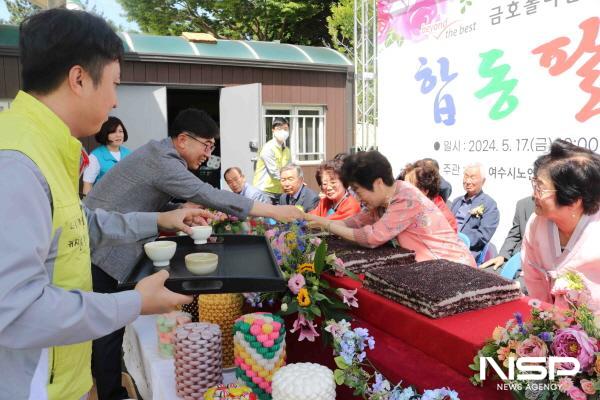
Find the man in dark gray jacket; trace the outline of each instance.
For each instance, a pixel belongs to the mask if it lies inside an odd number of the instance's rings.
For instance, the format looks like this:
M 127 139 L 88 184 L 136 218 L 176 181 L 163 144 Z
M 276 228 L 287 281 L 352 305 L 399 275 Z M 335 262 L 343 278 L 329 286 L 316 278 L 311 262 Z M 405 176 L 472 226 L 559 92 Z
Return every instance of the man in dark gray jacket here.
M 498 256 L 491 259 L 481 265 L 481 268 L 486 268 L 492 265 L 494 270 L 498 269 L 500 267 L 514 255 L 519 252 L 520 252 L 522 240 L 524 236 L 527 223 L 534 210 L 534 202 L 532 196 L 528 196 L 521 199 L 517 202 L 512 226 L 503 244 Z
M 311 189 L 305 184 L 304 179 L 303 172 L 300 166 L 292 163 L 284 167 L 280 170 L 280 180 L 284 192 L 280 197 L 279 204 L 284 205 L 292 205 L 301 207 L 306 212 L 313 210 L 318 205 L 320 198 L 319 200 L 318 194 Z
M 206 112 L 195 109 L 188 109 L 178 113 L 169 130 L 169 137 L 159 141 L 152 141 L 142 146 L 117 164 L 95 185 L 85 200 L 86 206 L 120 212 L 168 210 L 182 206 L 171 202 L 174 198 L 181 199 L 245 219 L 248 215 L 267 217 L 285 221 L 303 218 L 303 213 L 294 206 L 275 206 L 254 201 L 229 191 L 219 190 L 204 182 L 191 172 L 198 169 L 210 156 L 215 146 L 215 140 L 219 134 L 218 126 Z M 116 291 L 117 282 L 124 280 L 143 255 L 143 242 L 134 244 L 108 247 L 92 252 L 92 267 L 94 291 L 110 293 Z M 93 369 L 100 400 L 126 398 L 120 383 L 121 371 L 121 350 L 123 333 L 122 329 L 93 342 Z

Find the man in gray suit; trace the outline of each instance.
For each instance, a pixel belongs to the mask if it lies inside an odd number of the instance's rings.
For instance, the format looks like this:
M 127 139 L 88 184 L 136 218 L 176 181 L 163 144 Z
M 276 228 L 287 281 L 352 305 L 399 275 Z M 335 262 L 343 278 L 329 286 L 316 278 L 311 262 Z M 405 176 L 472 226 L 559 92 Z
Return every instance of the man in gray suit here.
M 515 254 L 519 252 L 521 248 L 522 239 L 524 235 L 527 222 L 534 210 L 534 202 L 532 196 L 527 196 L 517 202 L 512 226 L 497 257 L 491 259 L 481 265 L 481 268 L 486 268 L 492 266 L 495 271 L 499 268 Z
M 301 206 L 304 211 L 308 212 L 312 210 L 316 207 L 320 200 L 318 194 L 306 186 L 304 182 L 303 171 L 297 164 L 289 164 L 280 170 L 280 179 L 284 193 L 280 196 L 279 205 L 290 205 Z
M 136 150 L 113 167 L 93 188 L 85 200 L 86 206 L 92 209 L 101 208 L 122 213 L 136 211 L 159 211 L 177 208 L 182 204 L 171 203 L 171 199 L 181 199 L 230 214 L 243 219 L 250 215 L 285 220 L 303 219 L 303 213 L 295 207 L 279 207 L 254 201 L 229 191 L 219 190 L 204 182 L 191 172 L 196 170 L 210 157 L 219 134 L 218 126 L 206 112 L 195 109 L 188 109 L 178 113 L 169 130 L 169 137 L 159 141 L 151 141 Z M 95 292 L 111 293 L 116 291 L 118 281 L 124 280 L 143 255 L 143 242 L 128 245 L 117 245 L 100 249 L 92 253 L 92 268 L 93 288 Z M 100 399 L 115 399 L 126 398 L 121 388 L 121 353 L 123 329 L 94 341 L 92 366 Z

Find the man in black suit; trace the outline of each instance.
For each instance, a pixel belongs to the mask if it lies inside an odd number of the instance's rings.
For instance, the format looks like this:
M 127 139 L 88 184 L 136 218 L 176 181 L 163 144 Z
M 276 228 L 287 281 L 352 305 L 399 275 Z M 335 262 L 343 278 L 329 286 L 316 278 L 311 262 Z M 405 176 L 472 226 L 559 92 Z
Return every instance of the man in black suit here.
M 486 268 L 492 266 L 494 270 L 499 268 L 515 254 L 519 252 L 521 248 L 522 239 L 524 235 L 527 222 L 534 210 L 534 202 L 532 196 L 527 196 L 517 202 L 512 226 L 497 257 L 491 259 L 481 265 L 481 268 Z
M 301 206 L 306 213 L 314 209 L 317 205 L 319 201 L 318 194 L 306 186 L 304 182 L 303 173 L 302 169 L 297 164 L 289 164 L 280 170 L 280 179 L 284 194 L 280 195 L 279 205 L 292 205 Z

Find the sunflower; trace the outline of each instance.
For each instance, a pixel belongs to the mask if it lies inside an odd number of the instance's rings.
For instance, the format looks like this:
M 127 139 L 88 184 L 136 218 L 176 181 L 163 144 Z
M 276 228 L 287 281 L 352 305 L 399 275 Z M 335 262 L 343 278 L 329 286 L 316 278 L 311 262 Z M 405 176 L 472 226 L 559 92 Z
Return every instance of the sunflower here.
M 304 263 L 297 266 L 297 273 L 301 273 L 301 274 L 305 272 L 310 272 L 315 273 L 315 269 L 314 264 L 310 263 Z
M 306 307 L 310 305 L 311 303 L 310 297 L 307 288 L 303 288 L 298 292 L 297 297 L 298 304 L 302 307 Z

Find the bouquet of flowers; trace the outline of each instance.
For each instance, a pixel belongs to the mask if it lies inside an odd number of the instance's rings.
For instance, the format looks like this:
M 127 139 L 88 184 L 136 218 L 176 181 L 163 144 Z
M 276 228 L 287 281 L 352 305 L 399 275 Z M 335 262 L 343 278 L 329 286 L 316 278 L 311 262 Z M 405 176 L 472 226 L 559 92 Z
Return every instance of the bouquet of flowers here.
M 600 315 L 595 315 L 591 307 L 590 294 L 579 274 L 572 272 L 568 272 L 557 278 L 553 290 L 554 296 L 562 296 L 567 302 L 569 308 L 559 308 L 543 305 L 540 301 L 532 299 L 529 303 L 532 308 L 530 321 L 525 322 L 519 313 L 515 313 L 515 318 L 508 321 L 504 327 L 496 327 L 491 337 L 477 354 L 470 368 L 477 372 L 470 380 L 478 386 L 486 376 L 481 366 L 482 357 L 492 358 L 504 373 L 500 374 L 494 368 L 495 374 L 504 381 L 504 387 L 510 390 L 517 399 L 600 399 Z M 579 372 L 574 377 L 550 371 L 543 380 L 531 380 L 519 379 L 519 375 L 514 370 L 514 364 L 520 357 L 540 357 L 544 360 L 551 356 L 576 358 L 580 366 Z M 555 368 L 559 370 L 570 370 L 574 368 L 574 363 L 558 363 Z M 533 366 L 528 360 L 526 365 Z M 552 361 L 548 366 L 553 367 Z
M 303 221 L 287 224 L 279 224 L 266 231 L 265 235 L 270 241 L 276 259 L 288 284 L 285 293 L 246 294 L 247 301 L 255 306 L 260 305 L 265 301 L 272 303 L 276 300 L 281 301 L 280 315 L 298 314 L 290 333 L 300 332 L 298 340 L 314 341 L 318 335 L 316 319 L 320 318 L 338 320 L 348 317 L 345 311 L 352 307 L 359 307 L 355 295 L 357 290 L 337 289 L 331 288 L 327 281 L 321 278 L 323 273 L 329 272 L 339 276 L 348 276 L 358 279 L 352 272 L 346 270 L 342 261 L 333 254 L 328 256 L 326 242 L 317 237 L 307 234 L 307 224 Z
M 211 223 L 213 229 L 213 233 L 218 234 L 241 234 L 264 235 L 265 232 L 269 227 L 268 221 L 260 217 L 255 218 L 253 217 L 249 217 L 245 220 L 241 220 L 235 216 L 231 216 L 221 212 L 214 212 L 215 218 Z
M 345 320 L 338 321 L 330 320 L 324 329 L 332 335 L 336 367 L 334 374 L 335 380 L 338 385 L 346 385 L 354 390 L 354 395 L 370 400 L 459 400 L 457 392 L 446 388 L 427 390 L 420 396 L 413 387 L 402 388 L 399 384 L 394 386 L 371 364 L 366 355 L 366 349 L 374 350 L 375 341 L 366 328 L 359 327 L 352 329 L 350 323 Z

